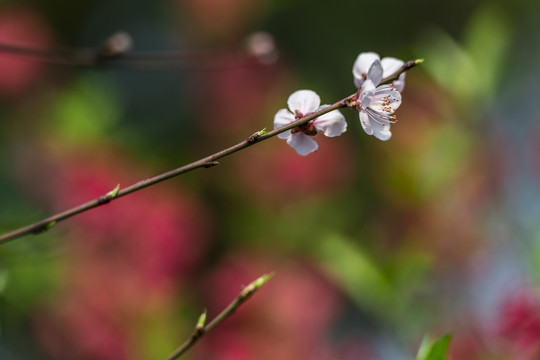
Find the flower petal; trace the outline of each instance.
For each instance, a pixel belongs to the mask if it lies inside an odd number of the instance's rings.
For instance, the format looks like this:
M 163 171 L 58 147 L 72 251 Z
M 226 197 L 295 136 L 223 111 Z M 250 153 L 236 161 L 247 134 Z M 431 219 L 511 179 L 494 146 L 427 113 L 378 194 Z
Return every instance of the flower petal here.
M 325 136 L 329 137 L 333 137 L 338 136 L 342 134 L 346 131 L 347 127 L 347 123 L 343 115 L 337 110 L 334 110 L 326 114 L 320 116 L 313 121 L 313 123 L 317 130 L 323 132 Z M 328 105 L 324 105 L 320 109 L 330 106 Z
M 357 89 L 358 87 L 358 89 L 363 85 L 364 79 L 359 77 L 358 77 L 354 76 L 354 83 Z
M 400 92 L 402 92 L 404 88 L 405 82 L 405 73 L 403 73 L 399 76 L 398 80 L 396 80 L 391 84 Z
M 381 60 L 381 64 L 383 68 L 383 77 L 389 76 L 396 72 L 404 63 L 403 61 L 392 57 L 386 57 Z M 397 80 L 392 83 L 395 88 L 400 92 L 402 92 L 405 84 L 405 73 L 402 73 Z
M 390 131 L 390 123 L 386 122 L 383 126 L 381 123 L 372 123 L 373 127 L 373 136 L 374 136 L 380 140 L 385 141 L 389 140 L 390 139 L 392 135 Z
M 316 141 L 312 137 L 300 132 L 297 133 L 292 135 L 287 141 L 288 144 L 295 149 L 298 154 L 304 156 L 318 149 L 318 145 Z
M 371 66 L 367 75 L 367 80 L 370 80 L 376 86 L 381 82 L 383 75 L 383 69 L 379 60 L 375 60 Z
M 373 52 L 364 52 L 359 55 L 355 61 L 353 65 L 353 71 L 354 81 L 357 88 L 361 88 L 360 87 L 365 80 L 368 72 L 373 62 L 380 59 L 379 55 Z
M 365 111 L 366 114 L 369 120 L 368 120 L 372 128 L 372 135 L 379 139 L 385 141 L 391 138 L 390 126 L 390 122 L 383 120 L 376 115 L 369 111 Z
M 398 90 L 394 88 L 387 85 L 383 85 L 378 87 L 377 87 L 371 100 L 369 107 L 373 110 L 378 113 L 393 114 L 400 105 L 402 100 L 401 95 Z
M 281 133 L 276 136 L 281 139 L 287 139 L 292 135 L 291 130 L 288 130 Z
M 396 58 L 390 57 L 386 57 L 381 60 L 381 65 L 383 69 L 383 77 L 386 77 L 391 75 L 398 71 L 399 69 L 404 63 L 403 61 Z
M 310 90 L 298 90 L 289 96 L 288 101 L 288 105 L 290 110 L 294 113 L 298 111 L 303 115 L 315 111 L 320 105 L 320 98 L 314 91 Z
M 368 135 L 372 135 L 373 133 L 373 129 L 369 120 L 369 117 L 366 111 L 362 110 L 361 110 L 359 114 L 360 122 L 364 130 Z
M 276 114 L 274 118 L 274 129 L 277 129 L 287 125 L 294 121 L 295 119 L 294 115 L 288 110 L 286 109 L 280 109 Z M 291 134 L 290 129 L 276 136 L 281 139 L 285 139 L 289 138 Z
M 371 105 L 370 104 L 375 93 L 376 89 L 376 88 L 372 81 L 368 79 L 362 86 L 360 97 L 361 107 L 366 108 Z

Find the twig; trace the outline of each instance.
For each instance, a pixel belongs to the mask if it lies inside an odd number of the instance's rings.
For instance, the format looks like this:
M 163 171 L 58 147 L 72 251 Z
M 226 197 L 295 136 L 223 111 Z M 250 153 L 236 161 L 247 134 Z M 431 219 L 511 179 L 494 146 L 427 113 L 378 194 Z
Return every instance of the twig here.
M 132 185 L 117 191 L 114 196 L 106 195 L 47 218 L 30 225 L 0 236 L 0 244 L 27 234 L 37 234 L 46 231 L 61 221 L 80 213 L 108 203 L 116 199 L 147 187 L 161 182 L 171 178 L 199 168 L 208 168 L 219 164 L 216 160 L 246 148 L 277 135 L 287 130 L 294 128 L 330 111 L 340 108 L 345 107 L 345 101 L 349 98 L 346 98 L 324 109 L 309 114 L 287 126 L 262 134 L 262 131 L 257 132 L 241 142 L 235 145 L 199 160 L 178 168 L 156 176 L 138 182 Z
M 308 114 L 286 126 L 266 132 L 265 129 L 254 133 L 246 139 L 232 146 L 201 159 L 186 165 L 153 177 L 138 182 L 121 190 L 119 186 L 112 191 L 98 198 L 24 227 L 18 229 L 0 236 L 0 244 L 20 237 L 29 234 L 37 234 L 46 231 L 60 222 L 75 215 L 105 204 L 124 196 L 147 187 L 196 169 L 201 168 L 208 168 L 219 164 L 216 160 L 224 157 L 263 141 L 289 130 L 304 124 L 322 115 L 334 110 L 350 106 L 352 100 L 358 98 L 357 92 L 329 106 Z M 418 60 L 408 61 L 409 66 L 400 68 L 397 72 L 383 79 L 382 82 L 387 82 L 397 77 L 400 73 L 409 69 L 420 63 Z
M 407 62 L 406 62 L 393 74 L 383 79 L 382 80 L 380 84 L 386 84 L 398 79 L 401 74 L 402 73 L 409 70 L 414 67 L 423 63 L 425 59 L 417 59 L 415 60 L 411 60 Z
M 179 68 L 193 70 L 211 70 L 233 68 L 245 66 L 259 66 L 265 63 L 258 56 L 250 53 L 249 49 L 223 50 L 200 50 L 178 51 L 148 52 L 131 52 L 133 41 L 130 35 L 125 32 L 120 32 L 110 35 L 98 49 L 80 48 L 67 48 L 54 50 L 33 48 L 15 45 L 0 43 L 0 54 L 26 58 L 33 61 L 42 62 L 57 65 L 83 67 L 117 67 L 147 70 L 159 70 L 165 68 Z M 219 58 L 219 61 L 214 61 L 213 58 Z
M 178 358 L 196 343 L 204 334 L 212 329 L 235 312 L 238 307 L 248 299 L 264 284 L 273 277 L 274 273 L 270 273 L 262 276 L 245 287 L 241 291 L 235 300 L 231 303 L 217 316 L 207 325 L 205 325 L 206 319 L 206 310 L 200 315 L 193 332 L 189 338 L 180 346 L 169 355 L 165 360 L 173 360 Z

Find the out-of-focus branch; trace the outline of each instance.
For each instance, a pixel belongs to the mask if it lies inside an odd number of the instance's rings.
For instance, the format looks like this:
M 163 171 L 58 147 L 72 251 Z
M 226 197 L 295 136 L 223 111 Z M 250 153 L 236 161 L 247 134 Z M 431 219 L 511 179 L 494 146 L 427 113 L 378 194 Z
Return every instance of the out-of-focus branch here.
M 58 65 L 82 67 L 109 67 L 148 70 L 176 69 L 187 70 L 212 70 L 262 65 L 274 62 L 277 58 L 277 52 L 271 35 L 266 33 L 256 33 L 247 38 L 244 48 L 215 50 L 198 50 L 151 52 L 132 52 L 133 40 L 127 32 L 119 32 L 112 35 L 97 49 L 71 48 L 53 50 L 32 48 L 28 47 L 0 43 L 0 54 L 26 58 L 35 61 Z
M 217 316 L 209 323 L 206 326 L 206 310 L 200 315 L 197 323 L 191 336 L 181 345 L 168 356 L 165 360 L 173 360 L 178 358 L 196 343 L 204 334 L 212 329 L 234 313 L 238 307 L 244 303 L 248 299 L 275 274 L 271 273 L 262 276 L 243 288 L 235 300 L 231 303 Z
M 268 132 L 264 129 L 254 133 L 246 139 L 230 147 L 198 160 L 186 165 L 164 173 L 138 182 L 130 186 L 120 189 L 119 185 L 111 191 L 98 198 L 32 224 L 18 229 L 0 236 L 0 244 L 10 241 L 28 234 L 37 234 L 48 230 L 54 226 L 59 222 L 78 214 L 108 203 L 116 199 L 129 194 L 185 173 L 200 168 L 208 168 L 219 164 L 217 160 L 227 156 L 275 136 L 286 131 L 300 126 L 322 115 L 334 110 L 351 106 L 352 102 L 358 100 L 358 92 L 355 93 L 331 105 L 307 114 L 301 118 L 283 127 Z M 414 60 L 408 62 L 393 74 L 382 80 L 388 82 L 397 77 L 403 72 L 422 62 L 418 60 Z
M 39 49 L 21 46 L 0 43 L 0 53 L 8 55 L 23 57 L 31 60 L 59 65 L 82 66 L 99 66 L 119 58 L 131 50 L 133 43 L 131 36 L 125 32 L 118 32 L 108 37 L 98 49 L 59 49 L 55 50 L 43 49 Z

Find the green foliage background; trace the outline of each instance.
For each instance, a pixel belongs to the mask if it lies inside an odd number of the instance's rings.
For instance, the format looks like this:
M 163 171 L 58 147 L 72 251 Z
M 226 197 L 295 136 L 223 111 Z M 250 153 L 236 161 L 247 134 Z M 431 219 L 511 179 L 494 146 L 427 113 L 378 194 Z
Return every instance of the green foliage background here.
M 189 333 L 202 307 L 216 312 L 245 284 L 264 273 L 276 271 L 274 289 L 262 289 L 243 310 L 247 314 L 218 333 L 187 357 L 226 359 L 223 343 L 258 344 L 258 328 L 269 347 L 246 353 L 248 358 L 275 359 L 278 343 L 294 358 L 412 359 L 425 333 L 453 333 L 450 353 L 457 359 L 513 358 L 540 351 L 540 336 L 535 332 L 525 348 L 519 337 L 531 335 L 519 323 L 540 320 L 537 275 L 540 204 L 538 147 L 540 110 L 536 80 L 540 72 L 539 4 L 535 1 L 374 2 L 280 1 L 55 1 L 42 2 L 3 1 L 0 6 L 0 39 L 7 43 L 17 30 L 2 28 L 2 14 L 17 19 L 20 8 L 35 15 L 51 38 L 48 47 L 95 47 L 116 30 L 125 30 L 135 38 L 134 51 L 223 49 L 208 60 L 220 69 L 209 70 L 199 62 L 182 61 L 147 71 L 120 67 L 84 68 L 47 65 L 20 92 L 2 82 L 2 73 L 15 72 L 9 63 L 0 63 L 0 231 L 6 232 L 106 192 L 197 159 L 243 139 L 264 127 L 272 128 L 273 116 L 295 89 L 315 89 L 328 104 L 353 93 L 352 65 L 359 52 L 370 51 L 403 59 L 425 58 L 425 63 L 407 74 L 407 82 L 392 139 L 384 143 L 364 134 L 353 111 L 344 112 L 350 130 L 341 138 L 321 139 L 319 152 L 302 159 L 281 140 L 273 139 L 222 160 L 219 167 L 197 171 L 133 195 L 132 203 L 121 199 L 107 211 L 95 210 L 83 220 L 70 220 L 39 236 L 20 239 L 0 247 L 0 356 L 7 359 L 119 358 L 116 352 L 102 344 L 102 352 L 76 345 L 61 347 L 41 333 L 48 327 L 53 335 L 68 297 L 93 274 L 105 284 L 70 300 L 76 314 L 86 311 L 87 295 L 111 305 L 106 294 L 116 294 L 125 302 L 110 312 L 128 359 L 164 359 Z M 273 34 L 281 58 L 275 64 L 255 66 L 228 66 L 226 55 L 239 48 L 247 35 L 260 30 Z M 175 269 L 146 278 L 137 265 L 154 242 L 156 249 L 181 244 L 157 255 L 148 272 L 165 264 Z M 525 293 L 532 305 L 508 336 L 508 302 Z M 294 318 L 320 319 L 307 343 L 323 345 L 323 351 L 292 336 L 284 340 L 278 335 L 304 331 Z M 140 278 L 137 300 L 121 286 Z M 287 295 L 280 304 L 266 304 L 278 290 Z M 111 266 L 133 256 L 132 268 Z M 131 250 L 130 242 L 140 244 L 142 255 Z M 293 315 L 282 310 L 296 303 Z M 104 331 L 97 325 L 84 331 Z M 282 319 L 278 327 L 270 314 Z

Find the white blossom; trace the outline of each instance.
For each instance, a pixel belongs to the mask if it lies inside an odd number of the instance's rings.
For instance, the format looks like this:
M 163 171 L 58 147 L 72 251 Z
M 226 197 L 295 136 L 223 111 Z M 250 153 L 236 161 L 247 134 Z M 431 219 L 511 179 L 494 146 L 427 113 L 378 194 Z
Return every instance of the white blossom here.
M 392 57 L 386 57 L 381 60 L 379 54 L 372 52 L 364 52 L 359 55 L 354 63 L 353 68 L 354 83 L 357 88 L 361 87 L 367 78 L 367 74 L 371 66 L 376 60 L 380 61 L 383 71 L 383 78 L 391 75 L 397 71 L 404 63 L 403 61 Z M 391 84 L 400 92 L 402 92 L 405 84 L 405 73 L 402 73 L 397 80 L 396 80 Z
M 397 123 L 397 118 L 394 113 L 401 103 L 401 93 L 392 85 L 384 85 L 378 86 L 383 77 L 383 69 L 380 61 L 375 59 L 368 72 L 365 80 L 362 85 L 357 105 L 361 124 L 364 130 L 368 135 L 372 135 L 379 139 L 384 141 L 390 139 L 391 135 L 390 128 L 390 123 Z
M 318 149 L 318 144 L 313 138 L 321 132 L 326 136 L 331 137 L 339 136 L 347 130 L 347 124 L 345 118 L 338 110 L 333 110 L 298 127 L 286 131 L 276 136 L 282 139 L 286 139 L 288 144 L 295 149 L 298 154 L 304 156 Z M 327 107 L 328 105 L 320 106 L 320 98 L 314 91 L 308 90 L 299 90 L 290 95 L 287 102 L 289 109 L 280 109 L 276 114 L 274 118 L 274 128 L 276 129 L 287 125 L 303 117 L 308 114 Z

